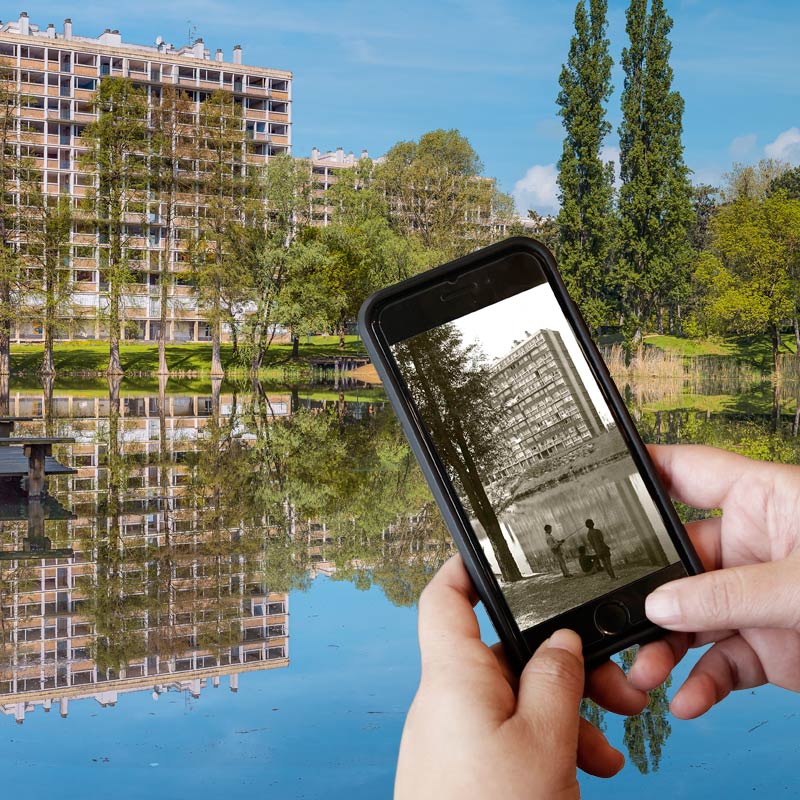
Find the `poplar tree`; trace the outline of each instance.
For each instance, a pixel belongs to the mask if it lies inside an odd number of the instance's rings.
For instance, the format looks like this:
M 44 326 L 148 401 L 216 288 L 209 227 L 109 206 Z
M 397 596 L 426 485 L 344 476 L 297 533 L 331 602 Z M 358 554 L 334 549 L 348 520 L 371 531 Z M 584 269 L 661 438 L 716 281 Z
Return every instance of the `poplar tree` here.
M 619 195 L 619 237 L 618 278 L 626 342 L 630 347 L 641 340 L 644 327 L 657 318 L 661 328 L 661 310 L 666 305 L 672 311 L 680 312 L 680 303 L 688 291 L 691 256 L 689 233 L 693 218 L 688 170 L 683 160 L 682 131 L 683 98 L 672 87 L 673 72 L 669 64 L 671 46 L 668 36 L 673 24 L 661 0 L 649 0 L 631 0 L 627 13 L 626 29 L 630 44 L 622 52 L 622 65 L 625 76 L 622 98 L 622 122 L 619 129 L 621 184 Z
M 558 169 L 561 209 L 558 216 L 559 237 L 558 246 L 559 263 L 567 286 L 591 328 L 596 330 L 608 315 L 607 289 L 613 227 L 613 163 L 603 163 L 601 155 L 602 142 L 612 128 L 605 116 L 605 105 L 612 90 L 611 77 L 612 60 L 606 35 L 607 0 L 589 0 L 588 12 L 585 0 L 580 0 L 575 10 L 575 33 L 571 41 L 567 62 L 562 68 L 559 83 L 561 87 L 557 102 L 566 133 Z
M 124 290 L 131 280 L 128 252 L 132 231 L 142 236 L 144 199 L 148 176 L 145 153 L 148 145 L 147 100 L 145 93 L 128 79 L 108 76 L 101 79 L 94 102 L 98 117 L 84 129 L 81 142 L 88 148 L 82 158 L 84 168 L 96 176 L 95 187 L 87 199 L 86 205 L 94 218 L 99 237 L 99 264 L 102 278 L 107 285 L 108 297 L 107 314 L 109 338 L 108 375 L 122 374 L 119 351 L 122 325 L 124 318 Z

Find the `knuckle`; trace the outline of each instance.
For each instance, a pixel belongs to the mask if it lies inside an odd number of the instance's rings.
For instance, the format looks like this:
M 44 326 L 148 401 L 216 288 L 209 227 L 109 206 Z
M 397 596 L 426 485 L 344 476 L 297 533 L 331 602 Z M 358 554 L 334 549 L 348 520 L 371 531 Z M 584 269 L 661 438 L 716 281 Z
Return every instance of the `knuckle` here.
M 528 665 L 529 672 L 536 677 L 538 681 L 561 687 L 574 685 L 578 682 L 583 683 L 584 679 L 584 671 L 578 659 L 567 651 L 555 648 L 550 648 L 546 652 L 537 654 Z
M 708 581 L 708 585 L 698 598 L 701 613 L 710 621 L 722 623 L 729 618 L 731 613 L 741 606 L 744 595 L 741 571 L 733 569 L 717 575 L 715 580 Z

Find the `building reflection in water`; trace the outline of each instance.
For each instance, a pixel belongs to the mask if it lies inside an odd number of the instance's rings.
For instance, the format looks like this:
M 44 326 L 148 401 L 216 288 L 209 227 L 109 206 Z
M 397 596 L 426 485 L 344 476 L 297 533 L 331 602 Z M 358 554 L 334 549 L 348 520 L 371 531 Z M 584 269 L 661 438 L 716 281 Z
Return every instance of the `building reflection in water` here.
M 165 692 L 186 692 L 196 699 L 207 686 L 219 687 L 222 678 L 235 693 L 240 673 L 288 666 L 288 594 L 264 586 L 260 560 L 270 525 L 247 526 L 206 487 L 197 487 L 192 476 L 198 448 L 219 416 L 231 413 L 231 396 L 119 398 L 117 386 L 107 397 L 47 397 L 32 393 L 11 393 L 9 414 L 40 418 L 26 427 L 32 433 L 47 427 L 75 437 L 76 444 L 59 448 L 59 460 L 77 469 L 76 475 L 52 481 L 43 521 L 41 507 L 15 514 L 22 504 L 10 497 L 0 520 L 0 546 L 8 555 L 0 561 L 0 711 L 20 722 L 38 707 L 67 716 L 70 701 L 93 697 L 102 706 L 114 706 L 121 694 L 149 690 L 155 700 Z M 31 525 L 57 548 L 73 548 L 73 557 L 30 557 L 24 552 Z M 273 415 L 289 413 L 289 395 L 269 398 Z M 53 508 L 66 508 L 72 513 L 53 513 Z

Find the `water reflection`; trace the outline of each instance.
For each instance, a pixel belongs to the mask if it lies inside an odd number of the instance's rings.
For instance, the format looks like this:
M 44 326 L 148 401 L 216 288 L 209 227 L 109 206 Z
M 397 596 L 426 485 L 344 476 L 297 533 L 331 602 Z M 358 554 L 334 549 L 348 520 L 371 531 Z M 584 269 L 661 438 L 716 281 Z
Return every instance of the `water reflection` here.
M 216 686 L 239 689 L 238 676 L 245 672 L 290 667 L 289 616 L 292 592 L 306 590 L 319 574 L 351 583 L 357 591 L 376 587 L 398 606 L 413 606 L 435 568 L 452 552 L 452 546 L 397 424 L 380 392 L 361 387 L 229 386 L 216 383 L 199 392 L 136 391 L 117 383 L 106 390 L 12 389 L 5 413 L 36 418 L 22 427 L 25 433 L 75 437 L 76 444 L 56 447 L 54 455 L 78 472 L 51 479 L 49 499 L 34 510 L 8 485 L 0 500 L 0 709 L 11 720 L 47 710 L 69 713 L 70 703 L 91 698 L 111 708 L 125 694 L 138 692 L 138 705 L 167 694 L 197 697 Z M 629 390 L 628 402 L 644 438 L 650 442 L 701 442 L 735 449 L 754 457 L 799 463 L 796 387 L 784 382 L 777 393 L 761 382 L 728 387 L 725 404 L 704 405 L 712 395 L 684 394 L 673 404 L 651 384 L 645 403 Z M 672 731 L 667 710 L 668 687 L 654 691 L 646 714 L 620 723 L 620 736 L 637 771 L 652 772 L 662 767 Z M 586 716 L 614 730 L 603 710 L 587 705 Z M 31 540 L 49 539 L 49 552 L 32 552 Z M 702 514 L 682 508 L 687 519 Z
M 247 393 L 223 392 L 218 381 L 208 395 L 170 395 L 164 385 L 156 396 L 128 396 L 113 382 L 106 395 L 57 394 L 49 384 L 42 393 L 11 392 L 8 414 L 34 417 L 23 433 L 48 431 L 75 437 L 75 444 L 58 448 L 58 459 L 77 470 L 75 475 L 52 480 L 46 504 L 27 504 L 14 486 L 7 486 L 0 531 L 4 554 L 0 563 L 0 710 L 20 722 L 38 707 L 67 715 L 70 701 L 93 697 L 103 706 L 114 706 L 120 694 L 148 690 L 154 699 L 169 691 L 188 692 L 192 697 L 224 678 L 235 692 L 241 672 L 289 666 L 289 590 L 302 587 L 320 571 L 365 587 L 377 582 L 399 604 L 413 604 L 432 571 L 450 552 L 450 544 L 391 415 L 383 404 L 317 392 L 302 399 L 299 390 L 272 392 L 259 385 Z M 49 551 L 31 559 L 31 543 Z

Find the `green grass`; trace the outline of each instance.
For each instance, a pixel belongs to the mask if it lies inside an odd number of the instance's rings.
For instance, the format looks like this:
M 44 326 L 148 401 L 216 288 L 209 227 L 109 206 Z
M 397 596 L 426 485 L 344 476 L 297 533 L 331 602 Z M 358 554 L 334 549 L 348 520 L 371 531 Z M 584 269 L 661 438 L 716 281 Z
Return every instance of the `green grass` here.
M 649 345 L 667 351 L 676 352 L 686 357 L 705 356 L 721 356 L 750 363 L 758 369 L 764 371 L 773 371 L 772 346 L 767 336 L 720 339 L 715 338 L 697 339 L 667 335 L 654 334 L 645 336 L 645 342 Z M 796 353 L 794 334 L 782 334 L 782 352 Z
M 358 336 L 347 336 L 344 349 L 340 349 L 338 336 L 316 336 L 301 342 L 299 359 L 291 360 L 291 344 L 272 344 L 262 365 L 265 370 L 295 366 L 306 369 L 311 359 L 363 355 L 364 349 Z M 108 366 L 108 342 L 85 341 L 81 342 L 58 343 L 54 350 L 54 363 L 57 375 L 84 374 L 88 372 L 104 373 Z M 211 343 L 189 343 L 166 346 L 167 368 L 177 373 L 208 374 L 211 362 Z M 155 374 L 158 368 L 158 347 L 156 343 L 125 342 L 121 345 L 120 354 L 122 369 L 127 373 Z M 12 345 L 12 373 L 16 375 L 35 375 L 40 369 L 43 348 L 41 344 Z M 229 343 L 221 346 L 222 366 L 227 371 L 246 371 L 246 365 L 233 360 L 233 348 Z

